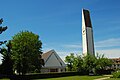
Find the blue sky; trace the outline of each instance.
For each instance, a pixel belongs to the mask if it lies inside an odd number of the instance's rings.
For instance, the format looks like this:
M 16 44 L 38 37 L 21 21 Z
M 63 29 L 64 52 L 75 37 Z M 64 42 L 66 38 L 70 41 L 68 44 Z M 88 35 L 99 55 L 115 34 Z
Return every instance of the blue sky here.
M 43 52 L 50 51 L 48 50 L 54 49 L 62 58 L 63 60 L 66 55 L 69 55 L 69 53 L 82 54 L 82 47 L 81 24 L 82 20 L 81 18 L 82 13 L 81 15 L 82 8 L 89 9 L 91 17 L 94 35 L 95 47 L 96 52 L 103 54 L 109 58 L 118 57 L 120 57 L 120 4 L 119 6 L 120 1 L 118 0 L 1 0 L 0 3 L 0 18 L 4 18 L 4 24 L 3 22 L 2 26 L 8 26 L 8 29 L 0 35 L 0 40 L 9 40 L 17 33 L 22 30 L 28 30 L 33 32 L 34 33 L 39 35 L 41 40 L 43 44 Z

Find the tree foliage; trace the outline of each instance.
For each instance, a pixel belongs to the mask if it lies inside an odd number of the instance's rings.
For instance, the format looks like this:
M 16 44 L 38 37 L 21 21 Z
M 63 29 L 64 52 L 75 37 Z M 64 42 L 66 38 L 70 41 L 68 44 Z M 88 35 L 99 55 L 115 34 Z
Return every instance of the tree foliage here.
M 7 29 L 7 25 L 6 27 L 0 26 L 0 30 L 0 34 L 3 34 L 1 33 Z M 8 41 L 0 41 L 0 45 L 1 45 L 7 42 Z M 1 17 L 0 21 L 0 25 L 3 23 L 3 19 Z M 0 50 L 1 50 L 1 49 L 0 48 Z
M 101 75 L 104 71 L 105 70 L 109 68 L 111 66 L 112 66 L 113 63 L 112 60 L 109 59 L 104 57 L 104 55 L 98 55 L 98 54 L 97 52 L 97 56 L 96 59 L 97 57 L 96 63 L 97 65 L 95 67 L 96 73 L 101 73 Z
M 95 56 L 88 54 L 88 55 L 83 57 L 83 68 L 88 75 L 91 71 L 92 73 L 94 69 L 97 64 L 96 65 L 96 60 L 97 60 Z
M 81 72 L 82 70 L 80 69 L 83 69 L 83 60 L 81 56 L 80 55 L 76 55 L 76 57 L 74 57 L 73 67 L 73 71 L 77 71 Z
M 75 58 L 74 53 L 71 53 L 70 56 L 66 56 L 65 62 L 67 62 L 68 70 L 71 71 L 73 70 L 74 62 Z
M 6 27 L 0 26 L 0 30 L 0 34 L 7 29 L 7 25 Z M 0 21 L 0 25 L 3 23 L 3 19 L 1 17 Z
M 20 73 L 24 74 L 28 72 L 34 72 L 37 68 L 37 70 L 39 73 L 42 65 L 41 62 L 41 56 L 42 52 L 41 47 L 42 49 L 41 45 L 42 47 L 42 43 L 39 39 L 39 36 L 31 32 L 27 31 L 22 31 L 13 36 L 12 41 L 11 39 L 12 45 L 12 58 L 14 61 L 14 70 L 18 70 L 17 71 L 20 75 Z
M 74 53 L 73 53 L 68 56 L 66 56 L 65 61 L 67 63 L 68 71 L 77 71 L 82 73 L 83 74 L 90 74 L 88 73 L 92 72 L 96 74 L 100 74 L 100 71 L 104 71 L 105 70 L 110 66 L 112 65 L 112 61 L 109 59 L 104 57 L 104 55 L 100 56 L 99 55 L 96 57 L 88 54 L 87 56 L 81 57 L 80 55 L 74 56 Z
M 13 74 L 13 65 L 10 54 L 10 42 L 8 42 L 7 45 L 7 47 L 6 48 L 2 47 L 4 48 L 0 48 L 0 54 L 2 54 L 3 59 L 2 60 L 2 64 L 0 66 L 0 73 L 3 74 L 8 75 L 9 74 Z M 0 30 L 0 34 L 7 29 L 7 25 L 6 27 L 0 26 Z M 4 45 L 7 41 L 0 41 L 0 47 L 3 43 Z M 0 19 L 0 25 L 3 23 L 3 19 Z M 8 65 L 9 65 L 9 66 L 8 67 Z
M 5 74 L 8 75 L 13 74 L 13 62 L 11 58 L 11 54 L 10 45 L 10 41 L 9 41 L 6 46 L 8 47 L 6 48 L 3 47 L 1 50 L 2 57 L 3 57 L 1 66 L 0 67 L 0 72 L 1 74 Z M 9 66 L 8 67 L 8 65 L 9 65 Z

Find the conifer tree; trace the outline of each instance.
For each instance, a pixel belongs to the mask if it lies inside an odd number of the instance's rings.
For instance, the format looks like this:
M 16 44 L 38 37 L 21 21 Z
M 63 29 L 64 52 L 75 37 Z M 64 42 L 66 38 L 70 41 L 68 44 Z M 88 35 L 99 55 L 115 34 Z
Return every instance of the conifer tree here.
M 0 48 L 0 54 L 2 54 L 3 59 L 2 60 L 2 64 L 0 66 L 0 73 L 3 74 L 7 75 L 12 74 L 13 74 L 13 69 L 12 71 L 13 67 L 12 60 L 11 61 L 10 52 L 11 47 L 11 43 L 9 40 L 9 43 L 5 46 L 7 46 L 7 50 L 6 48 Z M 4 26 L 0 26 L 0 34 L 2 34 L 2 31 L 3 33 L 6 29 L 7 31 L 7 26 L 3 27 Z M 3 43 L 4 44 L 8 41 L 0 41 L 0 47 Z M 0 25 L 3 23 L 3 19 L 1 17 L 0 21 Z M 8 67 L 8 65 L 9 65 L 9 66 Z
M 0 33 L 1 35 L 3 31 L 4 32 L 6 29 L 7 31 L 7 26 L 3 27 L 4 26 L 0 26 Z M 1 45 L 7 42 L 8 41 L 0 41 L 0 45 Z M 0 25 L 3 23 L 3 19 L 1 17 L 0 21 Z M 1 49 L 0 48 L 0 50 L 1 50 Z

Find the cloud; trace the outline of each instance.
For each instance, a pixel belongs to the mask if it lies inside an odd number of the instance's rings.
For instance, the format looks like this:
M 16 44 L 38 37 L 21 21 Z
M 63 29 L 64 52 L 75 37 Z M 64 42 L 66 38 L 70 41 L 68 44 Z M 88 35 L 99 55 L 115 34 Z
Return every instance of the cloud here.
M 120 47 L 120 38 L 111 38 L 113 39 L 109 39 L 101 41 L 95 42 L 95 47 L 98 48 L 111 47 Z
M 77 43 L 79 44 L 63 44 L 50 47 L 49 45 L 45 46 L 47 45 L 44 45 L 43 49 L 42 49 L 44 53 L 53 49 L 54 49 L 64 62 L 66 56 L 70 54 L 70 53 L 79 54 L 81 53 L 81 48 L 82 48 L 81 44 Z
M 110 38 L 112 39 L 108 39 L 101 41 L 99 41 L 95 43 L 96 52 L 98 52 L 99 54 L 103 54 L 106 56 L 104 57 L 111 58 L 119 58 L 120 56 L 120 38 Z M 100 48 L 101 48 L 101 49 L 100 50 Z
M 102 50 L 96 50 L 95 54 L 96 53 L 97 53 L 101 55 L 104 54 L 105 57 L 110 58 L 119 58 L 120 56 L 120 48 L 116 49 L 112 49 Z M 71 54 L 69 53 L 73 53 L 78 55 L 82 55 L 82 51 L 67 51 L 69 52 L 65 51 L 56 51 L 59 56 L 60 56 L 63 61 L 64 61 L 66 56 L 69 55 Z
M 100 41 L 95 42 L 95 47 L 96 49 L 94 50 L 100 54 L 104 54 L 106 57 L 111 58 L 116 58 L 120 57 L 120 38 L 110 38 L 112 39 L 108 39 Z M 54 49 L 62 59 L 63 60 L 65 60 L 65 57 L 71 53 L 80 54 L 82 54 L 82 46 L 80 41 L 79 43 L 63 44 L 50 47 L 51 46 L 45 46 L 44 48 L 44 52 L 48 51 L 52 49 Z
M 63 47 L 68 48 L 82 48 L 81 44 L 77 43 L 79 44 L 71 44 L 63 45 Z
M 120 48 L 116 49 L 112 49 L 104 50 L 99 50 L 95 51 L 99 53 L 97 54 L 104 54 L 106 56 L 104 57 L 111 58 L 119 58 L 120 56 Z
M 52 48 L 48 47 L 50 48 L 43 48 L 42 51 L 43 49 L 43 53 L 47 52 L 54 49 L 55 48 L 50 47 Z
M 120 47 L 120 38 L 110 38 L 112 39 L 108 39 L 100 41 L 95 42 L 95 48 L 110 48 L 113 47 L 111 48 L 116 47 Z M 66 44 L 62 46 L 65 48 L 77 49 L 75 48 L 79 49 L 78 48 L 81 49 L 82 49 L 81 41 L 80 43 L 72 44 Z
M 106 56 L 104 57 L 111 58 L 119 58 L 120 56 L 120 38 L 113 38 L 104 40 L 101 41 L 95 42 L 95 48 L 97 48 L 96 51 L 97 52 L 100 54 L 104 54 Z M 71 51 L 67 52 L 62 51 L 60 52 L 57 53 L 62 57 L 63 60 L 66 58 L 64 57 L 68 55 L 72 52 L 76 54 L 81 53 L 82 53 L 82 49 L 81 51 L 82 47 L 82 45 L 79 43 L 75 44 L 71 44 L 63 45 L 64 48 L 65 46 L 66 50 L 68 48 L 69 49 L 70 47 Z M 102 50 L 98 49 L 101 48 L 102 48 Z M 79 48 L 79 52 L 78 50 Z
M 70 53 L 74 53 L 75 55 L 79 55 L 77 54 L 82 55 L 81 51 L 57 51 L 57 54 L 62 58 L 60 59 L 65 60 L 65 57 L 68 55 L 70 55 Z

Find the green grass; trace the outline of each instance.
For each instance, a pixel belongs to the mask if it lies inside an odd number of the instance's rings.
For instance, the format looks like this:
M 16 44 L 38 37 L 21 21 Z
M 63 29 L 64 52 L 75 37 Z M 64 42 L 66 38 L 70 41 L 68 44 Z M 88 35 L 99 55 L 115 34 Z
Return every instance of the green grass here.
M 33 79 L 36 80 L 91 80 L 104 77 L 105 76 L 67 76 L 69 77 L 64 77 L 54 78 L 42 79 Z
M 67 76 L 69 77 L 64 77 L 54 78 L 42 79 L 33 79 L 36 80 L 92 80 L 104 77 L 106 76 Z M 109 79 L 105 79 L 108 80 L 120 80 L 120 78 L 111 78 Z M 9 80 L 11 79 L 3 78 L 5 79 L 0 79 L 1 80 Z

